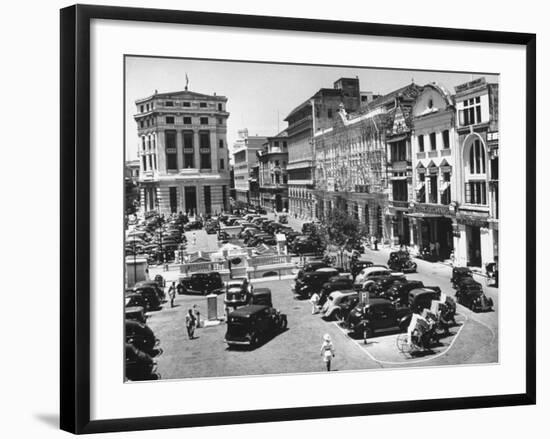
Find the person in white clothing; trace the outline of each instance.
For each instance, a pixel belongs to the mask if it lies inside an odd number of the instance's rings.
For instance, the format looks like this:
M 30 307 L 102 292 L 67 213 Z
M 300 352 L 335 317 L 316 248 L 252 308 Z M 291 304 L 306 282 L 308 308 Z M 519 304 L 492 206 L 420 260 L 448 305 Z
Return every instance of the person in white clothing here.
M 324 363 L 325 361 L 326 370 L 329 371 L 331 370 L 331 361 L 335 356 L 335 350 L 333 345 L 329 334 L 325 334 L 323 338 L 323 343 L 321 349 L 321 355 L 323 358 Z
M 310 302 L 312 306 L 312 314 L 317 314 L 319 310 L 318 305 L 320 298 L 319 294 L 316 292 L 314 292 L 311 297 L 310 300 Z

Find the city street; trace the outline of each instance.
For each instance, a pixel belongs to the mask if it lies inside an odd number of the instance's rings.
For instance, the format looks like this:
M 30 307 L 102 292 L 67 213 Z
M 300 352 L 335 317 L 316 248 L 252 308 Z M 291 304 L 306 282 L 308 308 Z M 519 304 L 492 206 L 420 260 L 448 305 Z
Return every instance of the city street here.
M 322 372 L 324 367 L 320 353 L 322 338 L 325 333 L 330 334 L 336 349 L 333 370 L 351 370 L 392 367 L 487 363 L 498 362 L 498 289 L 491 287 L 484 287 L 485 292 L 495 303 L 494 311 L 486 313 L 474 313 L 461 305 L 457 306 L 457 326 L 451 329 L 451 335 L 443 340 L 429 355 L 412 357 L 398 351 L 396 344 L 397 334 L 375 336 L 365 344 L 363 340 L 354 340 L 335 322 L 324 321 L 319 315 L 312 315 L 310 302 L 294 300 L 291 290 L 293 280 L 262 280 L 254 285 L 272 288 L 274 307 L 288 315 L 288 329 L 252 350 L 230 350 L 224 342 L 226 323 L 196 329 L 196 339 L 189 340 L 185 328 L 185 312 L 194 305 L 198 306 L 204 318 L 206 311 L 206 299 L 201 296 L 177 296 L 174 309 L 166 302 L 162 310 L 150 313 L 148 324 L 160 340 L 163 353 L 157 358 L 159 371 L 163 379 L 289 373 Z M 426 285 L 437 285 L 447 295 L 455 295 L 450 283 L 451 267 L 443 264 L 417 260 L 419 273 L 408 274 L 406 278 L 421 280 Z M 382 249 L 378 251 L 370 251 L 362 257 L 385 265 L 390 249 Z M 223 317 L 223 294 L 218 299 L 218 315 Z M 476 276 L 478 281 L 485 285 L 485 278 Z M 203 234 L 197 234 L 201 238 L 205 239 Z

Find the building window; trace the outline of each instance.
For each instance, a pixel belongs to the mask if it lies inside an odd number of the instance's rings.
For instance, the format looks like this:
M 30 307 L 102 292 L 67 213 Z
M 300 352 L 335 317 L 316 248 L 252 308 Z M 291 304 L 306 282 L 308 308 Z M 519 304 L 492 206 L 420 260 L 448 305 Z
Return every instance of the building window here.
M 283 141 L 283 147 L 286 148 L 287 146 L 287 142 L 285 141 Z
M 205 212 L 207 214 L 211 214 L 211 187 L 209 186 L 204 186 L 203 191 L 204 189 L 204 194 Z
M 278 141 L 274 141 L 274 147 L 278 147 L 279 146 L 279 142 Z
M 144 121 L 142 120 L 140 120 L 139 124 L 140 122 L 140 128 L 143 128 L 144 126 Z
M 485 151 L 483 146 L 479 140 L 475 140 L 471 146 L 470 151 L 469 164 L 470 174 L 485 174 Z
M 144 107 L 142 104 L 140 107 L 140 112 L 144 112 Z
M 275 166 L 278 167 L 279 165 L 279 160 L 275 160 Z
M 190 102 L 183 102 L 183 107 L 190 107 Z
M 142 137 L 142 150 L 145 151 L 146 149 L 146 138 L 144 137 Z
M 486 181 L 468 181 L 465 187 L 466 203 L 470 204 L 481 205 L 486 205 Z
M 448 149 L 450 146 L 449 130 L 444 130 L 442 134 L 443 140 L 443 147 L 444 149 Z
M 327 116 L 328 118 L 332 118 L 333 116 L 333 114 L 332 109 L 328 109 L 327 112 Z
M 219 118 L 218 119 L 218 123 L 219 125 L 223 125 L 223 119 Z
M 223 111 L 223 105 L 220 103 L 218 103 L 218 111 Z
M 283 174 L 283 184 L 287 184 L 288 180 L 288 176 L 285 174 Z
M 200 156 L 200 168 L 203 169 L 211 169 L 211 157 L 210 153 L 201 153 Z
M 147 162 L 146 157 L 144 154 L 142 157 L 142 163 L 143 171 L 146 171 L 147 169 L 146 164 L 147 166 Z
M 169 192 L 170 212 L 172 213 L 176 213 L 177 211 L 177 187 L 169 187 Z
M 149 111 L 150 109 L 150 104 L 147 104 L 146 106 L 146 110 Z
M 408 201 L 408 190 L 407 181 L 405 180 L 393 180 L 392 183 L 392 190 L 393 200 L 396 201 Z
M 436 204 L 437 204 L 437 175 L 431 175 L 429 178 L 430 188 L 429 199 L 429 203 Z
M 174 124 L 174 117 L 172 116 L 167 116 L 166 119 L 166 124 Z
M 417 202 L 420 203 L 425 203 L 426 201 L 426 197 L 425 178 L 425 174 L 420 172 L 419 177 L 419 182 L 416 189 L 417 191 Z
M 200 124 L 203 125 L 208 125 L 208 117 L 201 117 L 200 120 Z
M 437 146 L 436 139 L 436 133 L 430 133 L 429 137 L 430 139 L 430 145 L 432 152 L 434 149 L 435 151 Z
M 185 117 L 183 117 L 183 123 L 188 125 L 192 124 L 192 118 L 187 116 Z
M 152 155 L 153 161 L 153 170 L 156 170 L 157 168 L 157 163 L 156 154 L 154 154 Z
M 177 162 L 176 139 L 176 131 L 168 130 L 165 133 L 165 142 L 166 160 L 166 164 L 167 170 L 177 170 Z
M 174 106 L 174 102 L 172 101 L 166 101 L 165 104 L 166 107 L 172 107 Z
M 224 160 L 222 157 L 219 161 L 219 168 L 220 170 L 224 170 L 225 169 L 224 166 Z
M 200 102 L 199 104 L 200 108 L 205 108 L 207 107 L 207 103 L 205 102 Z
M 468 99 L 463 101 L 463 109 L 459 111 L 459 122 L 461 126 L 465 126 L 480 123 L 481 121 L 481 110 L 480 97 Z
M 451 189 L 450 185 L 451 177 L 451 173 L 448 171 L 444 172 L 443 173 L 443 183 L 441 189 L 440 188 L 441 194 L 441 204 L 445 205 L 449 205 L 451 201 Z
M 424 152 L 424 135 L 419 135 L 418 138 L 418 142 L 419 152 Z
M 224 148 L 224 143 L 223 139 L 220 139 L 219 142 L 219 146 L 220 150 L 222 148 Z
M 199 132 L 199 146 L 201 149 L 206 148 L 210 149 L 210 133 L 209 131 Z

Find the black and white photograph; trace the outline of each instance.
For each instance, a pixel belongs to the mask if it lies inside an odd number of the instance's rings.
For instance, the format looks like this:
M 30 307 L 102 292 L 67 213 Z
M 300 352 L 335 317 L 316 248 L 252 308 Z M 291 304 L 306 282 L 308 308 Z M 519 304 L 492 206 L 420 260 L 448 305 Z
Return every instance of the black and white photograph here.
M 161 57 L 128 54 L 124 58 L 124 152 L 124 232 L 124 291 L 120 292 L 124 302 L 125 382 L 293 374 L 328 374 L 395 368 L 446 367 L 499 364 L 499 72 L 460 72 L 356 66 L 298 64 L 217 59 Z

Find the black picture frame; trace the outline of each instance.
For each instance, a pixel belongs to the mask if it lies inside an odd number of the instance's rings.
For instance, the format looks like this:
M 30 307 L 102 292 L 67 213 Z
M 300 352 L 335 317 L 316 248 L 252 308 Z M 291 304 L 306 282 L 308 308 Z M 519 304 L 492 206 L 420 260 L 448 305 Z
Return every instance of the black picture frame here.
M 536 34 L 366 23 L 167 10 L 80 5 L 76 5 L 61 10 L 60 30 L 61 140 L 60 162 L 61 174 L 61 272 L 60 310 L 61 322 L 60 426 L 64 430 L 75 433 L 90 433 L 261 422 L 300 420 L 328 417 L 343 417 L 395 413 L 432 411 L 535 404 L 536 398 L 536 163 Z M 525 393 L 490 396 L 292 408 L 233 412 L 101 420 L 90 420 L 90 200 L 90 23 L 92 19 L 118 20 L 299 31 L 472 42 L 520 45 L 526 47 L 526 176 L 526 256 L 526 357 Z

